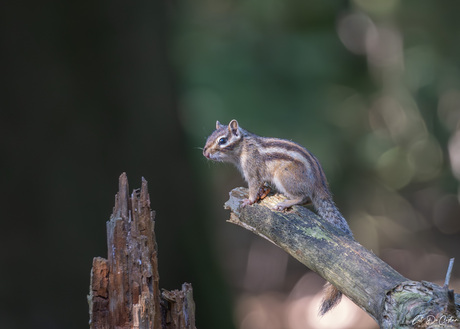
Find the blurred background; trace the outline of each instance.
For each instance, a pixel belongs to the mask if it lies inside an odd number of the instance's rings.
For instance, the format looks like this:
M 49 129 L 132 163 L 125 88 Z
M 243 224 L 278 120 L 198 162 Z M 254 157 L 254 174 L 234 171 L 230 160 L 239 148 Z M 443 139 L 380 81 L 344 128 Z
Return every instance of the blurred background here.
M 348 300 L 322 319 L 316 316 L 324 280 L 272 245 L 225 221 L 230 214 L 222 208 L 232 187 L 245 185 L 235 167 L 207 162 L 200 150 L 218 120 L 224 123 L 236 118 L 243 127 L 260 135 L 291 139 L 309 148 L 322 162 L 337 204 L 348 220 L 357 240 L 408 278 L 443 283 L 450 256 L 460 258 L 460 124 L 460 1 L 374 0 L 326 1 L 273 0 L 89 1 L 26 0 L 3 3 L 0 13 L 1 92 L 0 96 L 1 208 L 0 251 L 0 328 L 87 328 L 89 275 L 93 256 L 107 257 L 105 225 L 111 213 L 120 173 L 127 171 L 131 189 L 140 187 L 142 175 L 147 179 L 156 220 L 161 288 L 176 289 L 185 281 L 193 283 L 198 329 L 378 328 L 374 322 Z M 460 290 L 460 264 L 455 265 L 451 287 Z

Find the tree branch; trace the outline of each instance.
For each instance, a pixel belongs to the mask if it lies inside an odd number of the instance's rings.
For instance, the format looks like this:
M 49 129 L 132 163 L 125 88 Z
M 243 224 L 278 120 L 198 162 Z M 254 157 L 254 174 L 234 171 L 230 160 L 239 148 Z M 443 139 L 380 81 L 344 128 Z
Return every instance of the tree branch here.
M 445 289 L 431 283 L 410 281 L 342 231 L 304 207 L 296 206 L 286 212 L 272 211 L 272 207 L 283 199 L 282 195 L 269 196 L 259 203 L 241 208 L 241 201 L 247 197 L 247 188 L 236 188 L 230 192 L 230 199 L 225 203 L 225 208 L 231 210 L 230 222 L 240 226 L 270 241 L 284 250 L 338 288 L 344 294 L 376 320 L 382 328 L 414 328 L 414 324 L 423 325 L 427 323 L 429 314 L 451 316 L 452 320 L 442 328 L 456 328 L 459 323 L 457 303 L 455 312 L 447 314 L 449 300 Z

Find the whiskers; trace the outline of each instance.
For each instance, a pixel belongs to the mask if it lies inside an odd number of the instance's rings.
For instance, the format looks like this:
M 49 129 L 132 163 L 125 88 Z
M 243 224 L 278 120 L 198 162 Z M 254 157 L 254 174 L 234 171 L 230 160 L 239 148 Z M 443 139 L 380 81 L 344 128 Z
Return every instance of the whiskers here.
M 212 167 L 211 166 L 211 163 L 215 162 L 213 161 L 207 161 L 210 160 L 205 158 L 207 157 L 201 156 L 201 161 L 203 161 L 207 163 L 208 168 Z M 192 148 L 194 149 L 192 150 L 200 150 L 202 153 L 204 149 L 203 147 L 199 147 L 197 146 Z
M 222 158 L 218 157 L 213 157 L 206 159 L 204 156 L 202 160 L 206 161 L 208 163 L 208 167 L 210 167 L 212 163 L 217 163 L 217 162 L 221 163 L 225 162 Z M 203 147 L 199 147 L 197 146 L 192 148 L 195 150 L 199 150 L 203 151 L 204 149 Z

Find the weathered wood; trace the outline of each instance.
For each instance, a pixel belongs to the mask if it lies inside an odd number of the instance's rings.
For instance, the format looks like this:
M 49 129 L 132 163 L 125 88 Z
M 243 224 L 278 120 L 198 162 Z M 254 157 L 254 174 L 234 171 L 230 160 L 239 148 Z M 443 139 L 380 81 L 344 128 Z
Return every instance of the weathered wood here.
M 193 300 L 192 288 L 190 284 L 184 283 L 181 290 L 165 291 L 162 292 L 163 305 L 167 312 L 166 311 L 167 316 L 165 320 L 165 329 L 195 329 L 194 322 L 195 324 L 195 304 Z
M 90 320 L 92 328 L 103 329 L 110 329 L 108 315 L 109 315 L 108 308 L 108 264 L 107 260 L 100 257 L 95 257 L 93 260 L 93 266 L 91 272 L 91 280 L 90 295 L 88 296 L 88 300 L 90 307 Z
M 437 328 L 460 328 L 459 308 L 460 302 L 459 295 L 454 295 L 453 291 L 429 282 L 424 282 L 408 281 L 400 284 L 388 292 L 384 299 L 384 309 L 382 313 L 380 326 L 384 328 L 428 328 L 432 329 Z M 449 296 L 453 297 L 450 300 Z
M 141 189 L 134 191 L 130 196 L 126 174 L 121 174 L 119 182 L 119 191 L 115 199 L 115 206 L 111 217 L 107 224 L 108 260 L 98 257 L 94 258 L 91 279 L 90 293 L 88 297 L 90 309 L 90 329 L 96 329 L 117 328 L 122 329 L 128 328 L 151 329 L 195 329 L 192 289 L 191 284 L 184 284 L 182 291 L 169 292 L 165 291 L 163 295 L 175 297 L 166 299 L 162 295 L 159 286 L 157 248 L 154 230 L 154 214 L 150 209 L 150 203 L 147 186 L 147 181 L 143 178 Z M 186 312 L 175 311 L 179 306 L 182 310 L 186 304 Z M 169 326 L 171 322 L 178 326 Z M 187 315 L 187 322 L 182 318 Z
M 452 307 L 448 308 L 447 297 L 444 288 L 423 282 L 414 282 L 407 279 L 353 239 L 306 208 L 297 206 L 286 212 L 273 211 L 272 207 L 285 197 L 279 195 L 269 196 L 259 203 L 242 208 L 240 206 L 243 199 L 247 198 L 247 188 L 236 188 L 230 192 L 230 199 L 225 203 L 225 208 L 231 210 L 230 222 L 243 227 L 277 245 L 338 288 L 343 293 L 375 319 L 382 328 L 413 328 L 416 318 L 419 314 L 417 325 L 427 325 L 427 314 L 432 314 L 438 317 L 444 316 L 452 316 L 451 321 L 443 328 L 458 327 L 459 322 L 458 304 L 453 308 L 457 310 L 452 313 Z M 421 312 L 422 310 L 434 311 L 432 313 Z M 417 305 L 418 314 L 413 312 Z M 435 295 L 435 302 L 429 300 Z M 439 307 L 429 303 L 437 303 Z

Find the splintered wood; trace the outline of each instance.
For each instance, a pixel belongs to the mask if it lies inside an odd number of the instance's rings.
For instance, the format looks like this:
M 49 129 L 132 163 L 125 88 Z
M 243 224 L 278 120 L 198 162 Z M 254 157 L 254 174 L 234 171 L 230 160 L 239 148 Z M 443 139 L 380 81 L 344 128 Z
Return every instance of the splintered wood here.
M 133 192 L 130 197 L 127 177 L 124 172 L 119 178 L 119 191 L 116 197 L 112 216 L 107 223 L 108 260 L 97 256 L 93 259 L 90 292 L 88 297 L 91 329 L 107 329 L 111 328 L 124 329 L 130 328 L 149 329 L 195 329 L 195 306 L 193 300 L 192 288 L 190 284 L 183 284 L 182 290 L 166 291 L 160 292 L 159 281 L 156 240 L 154 230 L 154 214 L 150 209 L 150 202 L 147 187 L 147 181 L 143 178 L 141 189 Z

